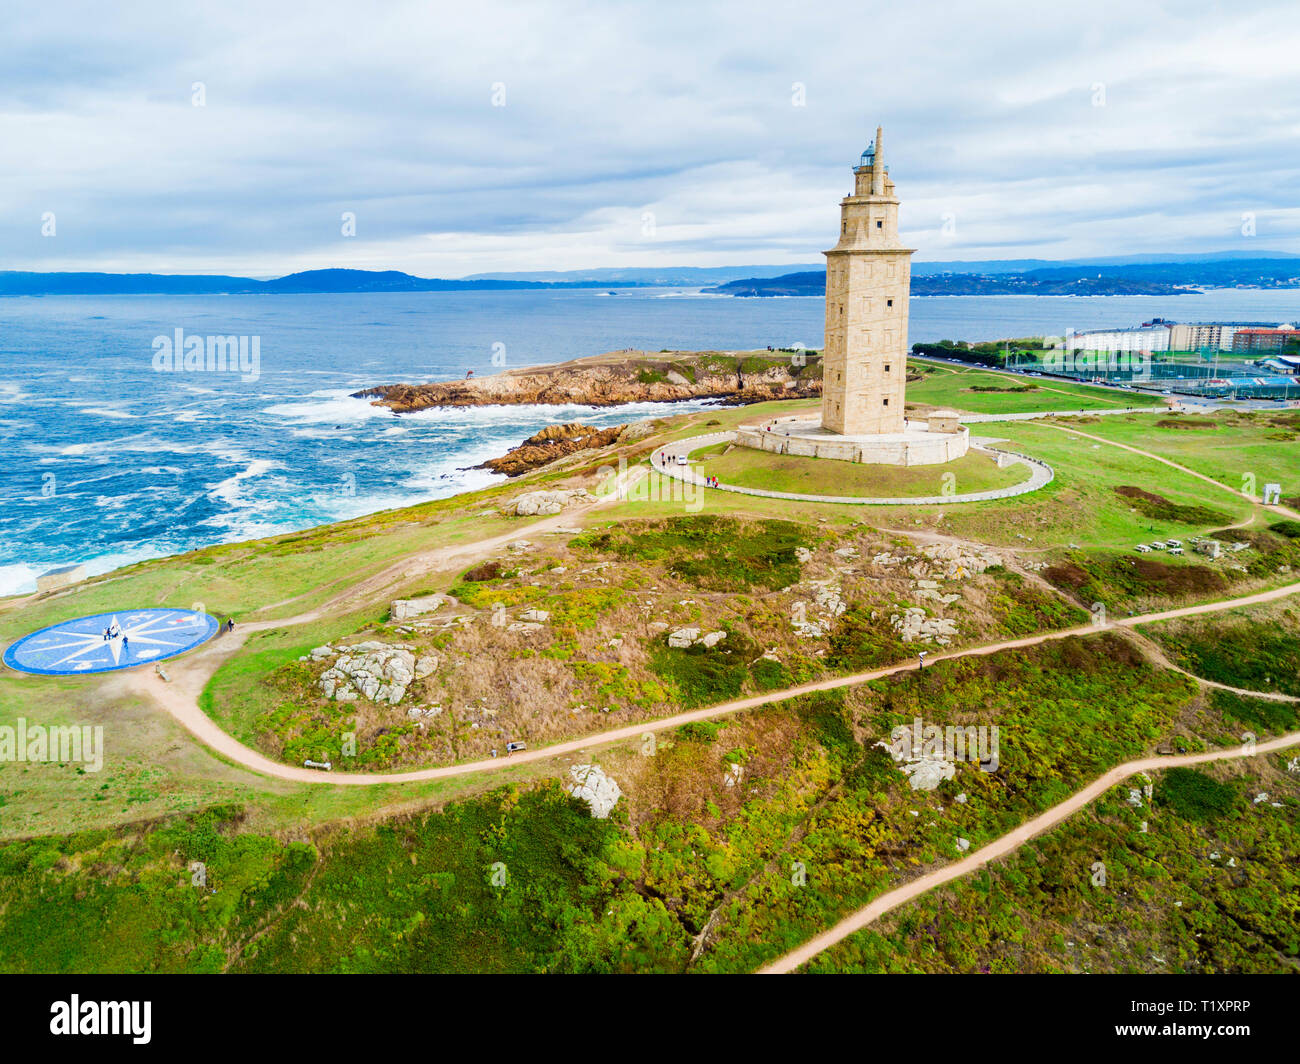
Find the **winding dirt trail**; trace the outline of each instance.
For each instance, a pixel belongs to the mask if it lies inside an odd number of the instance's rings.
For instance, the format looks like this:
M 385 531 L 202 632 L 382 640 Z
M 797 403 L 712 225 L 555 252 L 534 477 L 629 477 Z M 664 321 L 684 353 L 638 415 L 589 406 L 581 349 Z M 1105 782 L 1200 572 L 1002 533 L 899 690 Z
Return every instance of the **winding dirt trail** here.
M 1049 830 L 1125 779 L 1141 772 L 1258 755 L 1300 744 L 1300 731 L 1256 744 L 1250 752 L 1244 748 L 1176 756 L 1156 756 L 1129 762 L 1115 767 L 1069 798 L 966 857 L 927 874 L 886 893 L 796 949 L 759 970 L 759 974 L 787 974 L 793 972 L 823 951 L 861 930 L 887 913 L 938 887 L 976 871 L 991 861 L 1008 854 L 1034 837 Z
M 287 620 L 253 622 L 168 665 L 172 680 L 166 683 L 152 671 L 142 670 L 120 676 L 123 687 L 156 703 L 211 749 L 255 772 L 285 780 L 326 785 L 361 786 L 434 780 L 501 770 L 514 765 L 538 762 L 624 742 L 698 721 L 714 719 L 812 693 L 854 686 L 916 668 L 911 661 L 756 695 L 618 728 L 504 757 L 397 773 L 330 773 L 277 763 L 224 732 L 199 706 L 199 696 L 218 666 L 239 648 L 247 631 L 300 624 L 318 618 L 319 609 Z M 989 655 L 1071 637 L 1158 621 L 1217 612 L 1274 601 L 1300 592 L 1300 582 L 1237 598 L 1119 619 L 1104 625 L 1090 624 L 940 653 L 927 652 L 929 663 L 975 655 Z M 455 548 L 457 557 L 476 548 L 486 552 L 521 535 L 514 533 L 468 547 Z M 541 524 L 534 524 L 528 530 L 535 533 Z

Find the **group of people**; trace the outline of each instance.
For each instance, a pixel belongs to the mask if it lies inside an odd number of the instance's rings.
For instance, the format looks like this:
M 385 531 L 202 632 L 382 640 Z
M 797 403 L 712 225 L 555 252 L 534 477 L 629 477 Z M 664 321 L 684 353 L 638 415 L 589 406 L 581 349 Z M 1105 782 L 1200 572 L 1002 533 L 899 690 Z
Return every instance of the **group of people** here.
M 119 636 L 122 636 L 122 645 L 124 649 L 128 647 L 129 643 L 129 639 L 123 632 L 118 622 L 115 619 L 110 625 L 106 627 L 102 633 L 104 642 L 109 642 Z
M 706 486 L 716 488 L 720 486 L 720 482 L 716 476 L 705 476 Z

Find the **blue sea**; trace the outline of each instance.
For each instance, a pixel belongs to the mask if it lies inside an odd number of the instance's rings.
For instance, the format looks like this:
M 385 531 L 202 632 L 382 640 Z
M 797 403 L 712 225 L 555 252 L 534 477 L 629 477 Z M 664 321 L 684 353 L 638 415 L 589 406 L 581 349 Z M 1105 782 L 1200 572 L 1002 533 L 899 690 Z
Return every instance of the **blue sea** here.
M 38 574 L 56 566 L 85 562 L 93 573 L 206 545 L 275 534 L 482 487 L 500 478 L 473 466 L 506 451 L 548 423 L 576 420 L 607 426 L 665 411 L 651 403 L 619 408 L 504 407 L 426 411 L 400 417 L 349 394 L 375 384 L 460 378 L 623 349 L 742 349 L 822 343 L 823 305 L 821 298 L 734 298 L 659 290 L 599 290 L 327 295 L 32 297 L 0 299 L 0 437 L 7 459 L 0 467 L 0 595 L 31 591 Z M 1300 314 L 1298 293 L 1226 290 L 1180 297 L 925 297 L 911 300 L 911 341 L 978 340 L 1139 323 L 1154 316 L 1183 320 L 1295 320 Z M 258 372 L 160 371 L 154 367 L 161 336 L 173 341 L 178 328 L 187 336 L 241 336 L 257 342 Z

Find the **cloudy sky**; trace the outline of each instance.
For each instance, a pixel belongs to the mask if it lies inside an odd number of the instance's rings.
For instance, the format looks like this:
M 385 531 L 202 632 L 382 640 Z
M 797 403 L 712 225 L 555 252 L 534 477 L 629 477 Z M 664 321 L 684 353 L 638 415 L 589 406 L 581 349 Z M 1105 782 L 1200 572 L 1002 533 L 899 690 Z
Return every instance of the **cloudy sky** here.
M 1226 250 L 1300 250 L 1300 5 L 1279 3 L 1125 0 L 978 2 L 951 0 L 561 2 L 158 2 L 49 0 L 10 14 L 0 46 L 0 269 L 220 272 L 264 276 L 323 266 L 401 269 L 424 276 L 616 266 L 715 265 L 814 262 L 837 234 L 837 200 L 851 189 L 850 169 L 879 122 L 886 126 L 886 153 L 902 199 L 902 229 L 920 259 L 1041 258 Z

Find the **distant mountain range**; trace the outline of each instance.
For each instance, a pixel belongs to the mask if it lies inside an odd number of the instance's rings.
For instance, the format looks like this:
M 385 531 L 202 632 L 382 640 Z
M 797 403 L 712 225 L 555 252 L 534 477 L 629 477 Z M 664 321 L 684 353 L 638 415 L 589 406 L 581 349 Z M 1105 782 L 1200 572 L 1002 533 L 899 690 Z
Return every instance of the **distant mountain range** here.
M 476 274 L 463 279 L 468 281 L 489 280 L 532 281 L 611 285 L 620 282 L 642 286 L 661 287 L 691 287 L 720 284 L 742 278 L 769 277 L 792 272 L 825 268 L 821 262 L 764 266 L 757 265 L 722 267 L 683 267 L 603 268 L 586 270 L 501 272 Z
M 518 280 L 609 283 L 622 281 L 643 285 L 682 287 L 725 284 L 731 281 L 783 277 L 802 272 L 825 271 L 825 261 L 780 265 L 712 267 L 612 268 L 569 271 L 498 272 L 477 274 L 464 279 Z M 990 260 L 914 261 L 911 268 L 914 277 L 951 273 L 985 275 L 1024 273 L 1035 270 L 1083 267 L 1101 267 L 1156 266 L 1168 264 L 1198 264 L 1237 260 L 1265 261 L 1278 266 L 1287 260 L 1300 267 L 1300 254 L 1277 252 L 1260 253 L 1234 250 L 1196 254 L 1156 254 L 1061 260 L 1029 259 Z
M 983 263 L 914 264 L 911 295 L 982 295 L 1005 294 L 1062 295 L 1176 295 L 1208 288 L 1242 287 L 1255 288 L 1300 288 L 1300 255 L 1272 258 L 1207 258 L 1113 263 L 1054 263 L 1027 269 L 990 269 Z M 744 297 L 781 296 L 823 296 L 825 291 L 824 269 L 769 277 L 742 278 L 704 290 L 709 293 Z M 934 271 L 936 264 L 953 268 Z
M 151 294 L 203 295 L 224 294 L 287 294 L 664 287 L 701 287 L 709 293 L 744 296 L 817 295 L 824 294 L 824 264 L 811 263 L 802 265 L 714 267 L 632 268 L 483 274 L 457 279 L 420 278 L 403 272 L 348 269 L 311 270 L 267 280 L 225 275 L 134 274 L 0 271 L 0 296 Z M 1300 288 L 1300 255 L 1281 253 L 1254 255 L 1238 251 L 1195 255 L 1153 255 L 1064 262 L 1032 259 L 913 263 L 913 295 L 954 294 L 1172 294 L 1209 287 Z
M 202 295 L 209 294 L 280 294 L 502 290 L 600 287 L 605 288 L 629 287 L 625 282 L 545 282 L 514 280 L 424 279 L 398 271 L 374 271 L 350 269 L 323 269 L 296 273 L 269 280 L 217 275 L 123 274 L 97 273 L 51 273 L 0 271 L 0 296 L 39 295 L 166 294 Z

